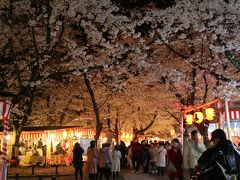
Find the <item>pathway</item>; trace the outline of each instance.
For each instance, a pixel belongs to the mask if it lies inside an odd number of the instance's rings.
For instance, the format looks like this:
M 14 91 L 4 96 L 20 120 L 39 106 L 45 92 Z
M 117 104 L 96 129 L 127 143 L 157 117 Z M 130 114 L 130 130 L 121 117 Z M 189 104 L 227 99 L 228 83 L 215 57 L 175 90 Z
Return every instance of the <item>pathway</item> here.
M 55 167 L 49 168 L 45 168 L 37 167 L 35 170 L 35 176 L 31 175 L 31 167 L 26 167 L 10 168 L 9 170 L 9 174 L 8 179 L 10 180 L 14 180 L 15 178 L 15 174 L 19 172 L 19 180 L 53 180 L 55 177 L 55 180 L 73 180 L 75 179 L 74 174 L 73 176 L 74 171 L 73 167 L 69 166 L 68 167 L 64 166 L 58 168 L 59 176 L 56 176 L 55 171 Z M 129 169 L 123 169 L 120 174 L 121 175 L 119 179 L 117 180 L 168 180 L 170 179 L 166 176 L 158 176 L 154 174 L 135 173 L 130 171 Z M 84 179 L 82 180 L 88 180 L 86 173 L 84 173 Z M 185 178 L 185 180 L 190 180 L 187 178 Z M 112 180 L 112 179 L 113 178 L 109 179 Z M 41 176 L 38 175 L 43 175 Z

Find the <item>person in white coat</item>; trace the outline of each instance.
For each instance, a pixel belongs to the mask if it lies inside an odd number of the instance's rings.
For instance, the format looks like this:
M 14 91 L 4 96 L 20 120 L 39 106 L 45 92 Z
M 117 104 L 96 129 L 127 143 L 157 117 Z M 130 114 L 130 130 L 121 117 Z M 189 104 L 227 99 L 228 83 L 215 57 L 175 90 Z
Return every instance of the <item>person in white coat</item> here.
M 112 152 L 112 169 L 113 179 L 115 179 L 113 180 L 118 179 L 120 171 L 120 163 L 121 165 L 120 161 L 122 156 L 121 154 L 119 145 L 115 145 L 115 147 L 113 151 Z
M 90 144 L 90 146 L 87 151 L 87 164 L 89 176 L 89 180 L 96 180 L 97 178 L 98 169 L 97 171 L 98 158 L 98 152 L 95 146 L 95 141 L 91 141 Z
M 156 162 L 157 172 L 158 176 L 160 176 L 160 172 L 161 172 L 161 176 L 164 176 L 166 171 L 166 162 L 167 150 L 164 146 L 164 142 L 159 142 L 156 149 Z
M 150 173 L 155 173 L 156 169 L 155 170 L 156 166 L 156 150 L 154 144 L 155 143 L 150 143 L 149 151 L 150 157 Z
M 183 151 L 183 163 L 184 169 L 188 169 L 189 171 L 190 177 L 193 176 L 194 176 L 194 171 L 196 164 L 197 166 L 197 161 L 202 154 L 206 149 L 204 145 L 198 140 L 199 138 L 199 134 L 197 130 L 193 130 L 191 133 L 191 139 L 187 140 L 189 141 L 185 143 Z
M 111 172 L 111 168 L 112 164 L 110 154 L 110 144 L 108 143 L 104 143 L 103 142 L 102 147 L 99 151 L 99 168 L 100 172 L 99 176 L 99 180 L 102 180 L 103 176 L 103 174 L 106 178 L 106 180 L 109 180 Z

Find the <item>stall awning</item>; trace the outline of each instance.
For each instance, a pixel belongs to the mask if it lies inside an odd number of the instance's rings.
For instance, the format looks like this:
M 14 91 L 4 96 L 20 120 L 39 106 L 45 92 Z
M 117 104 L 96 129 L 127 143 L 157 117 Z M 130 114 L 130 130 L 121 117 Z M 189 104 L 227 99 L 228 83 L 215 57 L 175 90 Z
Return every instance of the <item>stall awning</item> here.
M 236 110 L 229 110 L 229 114 L 230 120 L 239 120 L 240 122 L 240 109 Z M 224 110 L 223 115 L 224 113 L 224 117 L 226 120 L 226 113 Z

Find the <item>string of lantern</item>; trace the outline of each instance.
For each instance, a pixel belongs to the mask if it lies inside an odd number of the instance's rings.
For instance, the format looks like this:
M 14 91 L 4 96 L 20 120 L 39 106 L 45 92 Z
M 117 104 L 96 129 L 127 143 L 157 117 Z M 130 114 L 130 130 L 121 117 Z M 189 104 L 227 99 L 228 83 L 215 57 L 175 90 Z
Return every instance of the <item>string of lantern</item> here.
M 189 107 L 185 107 L 183 110 L 183 112 L 186 116 L 186 124 L 191 125 L 194 123 L 194 122 L 199 124 L 203 122 L 204 119 L 208 120 L 210 122 L 214 120 L 215 114 L 215 109 L 211 107 L 211 105 L 217 103 L 221 103 L 222 101 L 221 99 L 217 98 L 207 103 L 195 106 Z M 201 112 L 200 110 L 201 108 Z

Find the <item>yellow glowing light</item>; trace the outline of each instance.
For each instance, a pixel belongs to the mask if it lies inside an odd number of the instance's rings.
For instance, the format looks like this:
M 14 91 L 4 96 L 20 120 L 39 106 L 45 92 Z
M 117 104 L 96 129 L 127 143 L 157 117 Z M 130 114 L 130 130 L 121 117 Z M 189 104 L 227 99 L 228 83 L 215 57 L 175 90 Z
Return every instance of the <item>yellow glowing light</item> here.
M 104 137 L 103 140 L 103 142 L 107 142 L 107 137 Z
M 64 139 L 68 138 L 67 137 L 67 131 L 63 131 L 63 133 L 62 134 Z
M 191 114 L 187 114 L 186 117 L 186 123 L 190 125 L 193 123 L 193 115 Z
M 125 137 L 125 132 L 123 132 L 121 136 L 121 139 L 124 139 Z
M 214 115 L 215 110 L 212 108 L 207 108 L 205 111 L 206 115 L 206 119 L 210 121 L 214 119 L 215 113 Z
M 195 112 L 194 115 L 195 122 L 200 124 L 203 120 L 203 113 L 201 112 Z
M 7 135 L 6 138 L 6 140 L 10 140 L 11 136 L 12 135 Z
M 175 135 L 175 131 L 176 130 L 172 129 L 170 131 L 171 136 L 174 136 Z
M 133 139 L 133 134 L 130 135 L 130 140 Z
M 75 135 L 78 139 L 79 138 L 81 137 L 81 133 L 80 132 L 76 132 Z
M 70 130 L 69 133 L 69 137 L 71 137 L 71 139 L 74 135 L 74 134 L 73 130 Z M 66 136 L 65 140 L 67 138 Z

